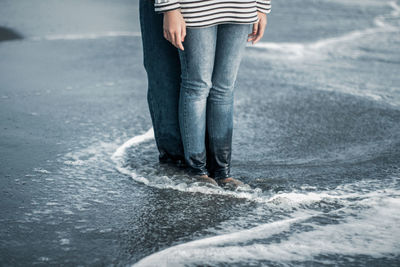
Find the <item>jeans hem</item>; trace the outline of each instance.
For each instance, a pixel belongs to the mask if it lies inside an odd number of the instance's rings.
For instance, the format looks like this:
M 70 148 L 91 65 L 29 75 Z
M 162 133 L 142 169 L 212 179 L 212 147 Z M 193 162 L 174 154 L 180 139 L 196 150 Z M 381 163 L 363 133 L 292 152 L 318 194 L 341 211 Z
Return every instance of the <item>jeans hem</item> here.
M 212 179 L 213 177 L 215 181 L 220 180 L 230 177 L 230 175 L 229 171 L 223 171 L 215 173 L 214 173 L 212 177 Z
M 195 168 L 190 167 L 188 168 L 188 172 L 190 175 L 197 176 L 206 175 L 208 176 L 209 174 L 207 170 L 193 169 Z

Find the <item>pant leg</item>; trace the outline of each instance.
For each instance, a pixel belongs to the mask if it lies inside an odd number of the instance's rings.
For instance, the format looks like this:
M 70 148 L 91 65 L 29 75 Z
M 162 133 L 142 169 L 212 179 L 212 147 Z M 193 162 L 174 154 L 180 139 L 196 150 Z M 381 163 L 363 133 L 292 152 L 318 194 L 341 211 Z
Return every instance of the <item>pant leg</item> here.
M 182 141 L 180 132 L 178 115 L 180 82 L 180 66 L 178 50 L 163 38 L 163 15 L 154 13 L 154 1 L 146 0 L 140 0 L 140 22 L 141 28 L 144 59 L 143 60 L 144 66 L 147 73 L 148 83 L 147 99 L 154 130 L 157 147 L 159 151 L 159 158 L 161 162 L 167 159 L 178 160 L 184 160 L 184 155 Z
M 209 167 L 210 176 L 217 180 L 230 177 L 231 156 L 232 146 L 233 120 L 234 87 L 241 59 L 247 42 L 247 36 L 251 31 L 251 25 L 245 24 L 220 24 L 218 28 L 215 61 L 212 79 L 212 84 L 207 101 L 207 128 L 209 136 L 208 150 L 210 151 L 208 160 L 210 164 Z
M 207 99 L 211 85 L 213 67 L 215 54 L 217 26 L 202 28 L 187 28 L 187 33 L 183 44 L 184 51 L 179 50 L 181 65 L 182 78 L 179 105 L 179 118 L 182 138 L 184 147 L 185 159 L 187 165 L 193 174 L 208 174 L 207 166 L 206 137 L 206 111 Z

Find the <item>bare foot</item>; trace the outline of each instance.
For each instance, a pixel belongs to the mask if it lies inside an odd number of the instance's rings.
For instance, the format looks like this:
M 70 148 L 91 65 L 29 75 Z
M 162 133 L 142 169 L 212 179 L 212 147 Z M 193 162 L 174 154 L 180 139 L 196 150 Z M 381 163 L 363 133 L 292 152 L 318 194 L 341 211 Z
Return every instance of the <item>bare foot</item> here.
M 210 183 L 214 185 L 218 186 L 217 182 L 212 178 L 207 175 L 199 175 L 201 176 L 196 176 L 197 179 L 203 182 Z
M 224 186 L 227 185 L 236 187 L 241 186 L 245 185 L 244 184 L 244 183 L 238 180 L 233 178 L 234 177 L 227 177 L 229 178 L 222 179 L 218 181 L 218 182 L 220 186 Z

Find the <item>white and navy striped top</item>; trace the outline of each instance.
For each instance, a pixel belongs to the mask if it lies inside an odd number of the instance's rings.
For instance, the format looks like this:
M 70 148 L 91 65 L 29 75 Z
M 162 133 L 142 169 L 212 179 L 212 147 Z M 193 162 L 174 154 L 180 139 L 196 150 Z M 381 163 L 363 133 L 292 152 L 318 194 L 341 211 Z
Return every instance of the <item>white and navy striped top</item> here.
M 271 0 L 155 0 L 155 11 L 159 13 L 176 9 L 180 9 L 187 27 L 202 27 L 225 23 L 237 23 L 250 24 L 258 21 L 257 11 L 265 13 L 270 13 L 271 9 Z

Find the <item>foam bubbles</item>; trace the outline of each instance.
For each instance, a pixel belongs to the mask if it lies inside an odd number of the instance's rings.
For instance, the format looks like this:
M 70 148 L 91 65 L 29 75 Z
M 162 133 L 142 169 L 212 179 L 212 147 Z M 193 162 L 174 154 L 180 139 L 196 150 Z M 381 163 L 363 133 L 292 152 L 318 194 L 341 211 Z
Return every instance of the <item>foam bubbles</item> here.
M 327 258 L 332 257 L 333 263 L 337 254 L 347 257 L 362 255 L 373 257 L 392 257 L 400 254 L 400 234 L 398 223 L 400 216 L 400 191 L 392 188 L 387 190 L 370 191 L 365 194 L 354 191 L 350 194 L 339 187 L 333 191 L 338 199 L 344 204 L 342 208 L 325 213 L 320 211 L 303 209 L 291 214 L 289 218 L 262 224 L 252 228 L 193 241 L 172 247 L 146 257 L 133 266 L 188 266 L 247 263 L 252 262 L 273 262 L 281 264 L 293 262 L 313 260 L 318 263 L 317 257 L 323 255 Z M 302 202 L 306 200 L 319 202 L 323 197 L 332 197 L 328 191 L 312 194 L 283 194 L 279 197 L 284 196 L 289 199 Z M 339 218 L 331 223 L 318 223 L 323 216 L 333 216 Z M 363 181 L 346 186 L 346 189 L 372 183 Z M 354 201 L 354 197 L 359 199 Z M 293 229 L 302 229 L 301 231 Z
M 42 37 L 34 37 L 30 38 L 31 40 L 36 41 L 40 41 L 44 40 L 48 41 L 63 40 L 77 40 L 96 39 L 114 37 L 139 37 L 141 36 L 140 32 L 122 31 L 111 31 L 109 32 L 92 33 L 78 34 L 61 34 L 49 35 Z
M 285 59 L 291 60 L 304 59 L 305 57 L 316 56 L 322 57 L 330 48 L 337 50 L 337 45 L 344 44 L 348 44 L 363 37 L 379 33 L 392 32 L 396 32 L 400 30 L 399 25 L 393 24 L 393 19 L 398 19 L 400 15 L 400 6 L 394 1 L 385 3 L 393 9 L 389 14 L 380 15 L 372 19 L 373 20 L 375 27 L 368 28 L 361 30 L 354 30 L 340 36 L 327 38 L 308 43 L 292 43 L 282 42 L 278 43 L 272 42 L 260 42 L 253 46 L 248 44 L 248 47 L 252 47 L 256 49 L 265 49 L 272 52 L 264 55 L 268 57 L 278 58 L 282 58 L 283 55 Z M 256 53 L 258 58 L 261 53 Z
M 152 187 L 163 189 L 170 189 L 187 192 L 195 193 L 212 194 L 229 196 L 248 199 L 254 201 L 264 201 L 261 196 L 261 190 L 257 188 L 256 189 L 252 189 L 248 186 L 239 187 L 236 191 L 226 191 L 217 186 L 197 181 L 183 172 L 179 173 L 174 169 L 170 176 L 160 174 L 157 166 L 153 166 L 146 164 L 147 160 L 146 158 L 139 159 L 136 161 L 132 159 L 135 155 L 126 156 L 128 155 L 130 149 L 141 146 L 144 146 L 146 142 L 150 141 L 154 144 L 154 133 L 152 127 L 148 131 L 141 135 L 136 136 L 130 139 L 120 146 L 113 154 L 111 158 L 116 165 L 116 169 L 121 173 L 129 176 L 136 181 Z M 128 157 L 132 164 L 136 164 L 137 165 L 131 166 Z M 138 160 L 144 160 L 143 164 Z M 164 169 L 167 173 L 168 169 Z

